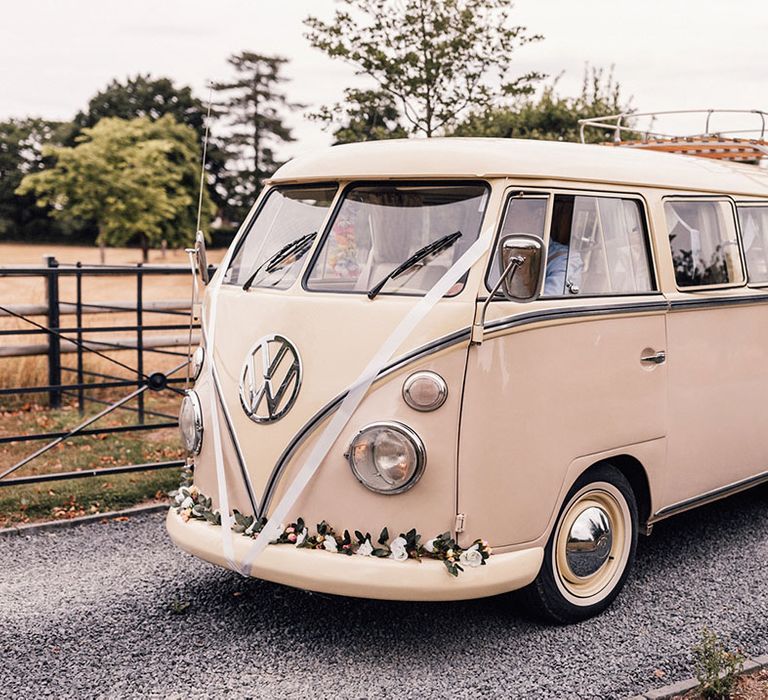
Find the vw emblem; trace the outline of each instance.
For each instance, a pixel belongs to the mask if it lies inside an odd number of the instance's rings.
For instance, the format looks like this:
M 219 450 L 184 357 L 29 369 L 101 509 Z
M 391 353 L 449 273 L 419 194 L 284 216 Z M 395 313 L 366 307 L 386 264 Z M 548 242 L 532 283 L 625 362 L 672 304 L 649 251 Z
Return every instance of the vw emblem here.
M 286 338 L 278 334 L 272 334 L 263 337 L 254 344 L 247 355 L 241 374 L 239 391 L 242 407 L 251 420 L 258 423 L 269 423 L 279 420 L 291 409 L 299 393 L 302 371 L 300 357 L 294 345 Z

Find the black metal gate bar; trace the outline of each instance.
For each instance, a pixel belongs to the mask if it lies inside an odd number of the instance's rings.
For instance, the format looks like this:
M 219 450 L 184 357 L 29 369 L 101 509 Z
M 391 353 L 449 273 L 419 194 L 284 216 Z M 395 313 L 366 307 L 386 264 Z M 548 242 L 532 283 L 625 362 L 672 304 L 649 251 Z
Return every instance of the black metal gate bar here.
M 129 465 L 88 470 L 82 470 L 49 474 L 32 475 L 0 480 L 0 487 L 14 486 L 45 482 L 88 477 L 93 477 L 144 471 L 152 471 L 175 467 L 182 467 L 186 464 L 184 460 L 174 460 L 164 462 Z

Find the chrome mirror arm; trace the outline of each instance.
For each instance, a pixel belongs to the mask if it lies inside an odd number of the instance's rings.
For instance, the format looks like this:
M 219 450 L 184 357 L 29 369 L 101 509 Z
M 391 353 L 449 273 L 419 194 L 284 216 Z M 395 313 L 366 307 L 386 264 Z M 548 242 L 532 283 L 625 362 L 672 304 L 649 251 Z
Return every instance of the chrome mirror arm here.
M 501 287 L 508 275 L 513 274 L 521 267 L 525 260 L 522 256 L 514 256 L 510 260 L 483 304 L 479 315 L 479 319 L 476 319 L 472 326 L 470 341 L 470 345 L 479 345 L 483 342 L 484 328 L 488 305 L 493 299 L 498 291 Z

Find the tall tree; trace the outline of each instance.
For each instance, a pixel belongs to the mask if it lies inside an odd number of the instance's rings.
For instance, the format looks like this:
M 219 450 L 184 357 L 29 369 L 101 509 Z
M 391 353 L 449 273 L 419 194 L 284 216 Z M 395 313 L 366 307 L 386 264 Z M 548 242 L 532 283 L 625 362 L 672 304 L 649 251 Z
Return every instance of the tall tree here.
M 223 99 L 218 106 L 228 118 L 230 129 L 227 137 L 230 203 L 231 213 L 237 219 L 242 219 L 262 185 L 263 180 L 273 174 L 280 164 L 276 158 L 275 148 L 294 139 L 284 121 L 286 112 L 303 106 L 289 102 L 284 92 L 279 87 L 288 80 L 281 74 L 288 59 L 245 51 L 227 59 L 237 75 L 231 81 L 215 83 L 212 88 L 223 95 Z
M 431 137 L 455 125 L 468 109 L 489 109 L 501 96 L 530 93 L 541 74 L 530 73 L 511 78 L 512 56 L 517 49 L 543 37 L 528 33 L 525 27 L 511 24 L 512 0 L 338 0 L 346 7 L 336 11 L 333 20 L 326 22 L 310 16 L 304 21 L 309 30 L 306 35 L 312 45 L 322 50 L 330 57 L 343 60 L 354 66 L 357 74 L 369 77 L 382 89 L 394 97 L 413 131 Z
M 362 90 L 349 88 L 344 91 L 344 98 L 342 102 L 331 107 L 322 107 L 318 113 L 310 115 L 313 119 L 323 122 L 326 128 L 332 129 L 336 144 L 350 143 L 354 142 L 408 137 L 408 129 L 402 125 L 399 109 L 392 95 L 382 90 Z
M 631 98 L 627 99 L 622 96 L 620 84 L 615 80 L 612 71 L 607 73 L 602 69 L 586 67 L 580 93 L 574 97 L 560 95 L 557 89 L 560 76 L 544 88 L 540 95 L 521 99 L 508 106 L 473 112 L 454 130 L 454 135 L 569 141 L 580 141 L 579 120 L 584 118 L 632 112 Z M 610 132 L 595 129 L 585 131 L 585 140 L 589 142 L 603 142 L 610 139 Z
M 27 119 L 11 119 L 0 123 L 0 234 L 15 238 L 38 235 L 49 237 L 60 232 L 60 227 L 51 224 L 46 211 L 38 209 L 34 206 L 34 197 L 17 195 L 15 191 L 21 182 L 24 176 L 41 170 L 45 164 L 42 151 L 45 144 L 60 142 L 62 124 L 32 117 Z
M 168 114 L 153 122 L 145 117 L 129 120 L 108 117 L 102 119 L 93 127 L 85 128 L 74 147 L 46 146 L 42 153 L 55 161 L 51 167 L 24 177 L 16 192 L 20 195 L 35 194 L 39 206 L 50 207 L 52 217 L 71 223 L 94 222 L 98 228 L 98 242 L 113 245 L 140 244 L 146 261 L 149 247 L 159 245 L 163 239 L 170 245 L 188 245 L 194 240 L 197 202 L 197 185 L 200 153 L 195 132 L 188 126 L 179 124 Z M 210 205 L 206 194 L 204 198 L 203 225 L 207 224 L 210 214 Z

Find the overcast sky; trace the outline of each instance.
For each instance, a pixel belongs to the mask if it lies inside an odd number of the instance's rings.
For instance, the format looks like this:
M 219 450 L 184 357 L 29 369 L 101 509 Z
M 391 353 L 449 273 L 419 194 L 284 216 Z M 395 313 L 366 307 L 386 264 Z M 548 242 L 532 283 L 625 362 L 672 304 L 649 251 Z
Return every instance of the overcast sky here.
M 284 55 L 292 60 L 288 68 L 290 99 L 313 106 L 338 100 L 344 87 L 360 83 L 350 68 L 309 47 L 303 36 L 302 20 L 310 13 L 327 18 L 333 13 L 334 0 L 206 0 L 3 0 L 3 19 L 0 28 L 0 117 L 35 115 L 66 120 L 87 104 L 88 99 L 114 77 L 123 78 L 140 72 L 171 77 L 205 97 L 205 81 L 228 78 L 227 56 L 243 49 Z M 638 3 L 621 0 L 517 0 L 514 20 L 545 36 L 545 41 L 521 49 L 515 57 L 518 72 L 536 70 L 555 75 L 565 70 L 560 86 L 567 95 L 577 92 L 585 64 L 615 68 L 615 75 L 638 110 L 720 107 L 768 109 L 765 78 L 768 61 L 768 2 L 764 0 L 647 0 Z M 297 114 L 290 121 L 298 141 L 285 149 L 284 157 L 331 142 L 327 133 Z

